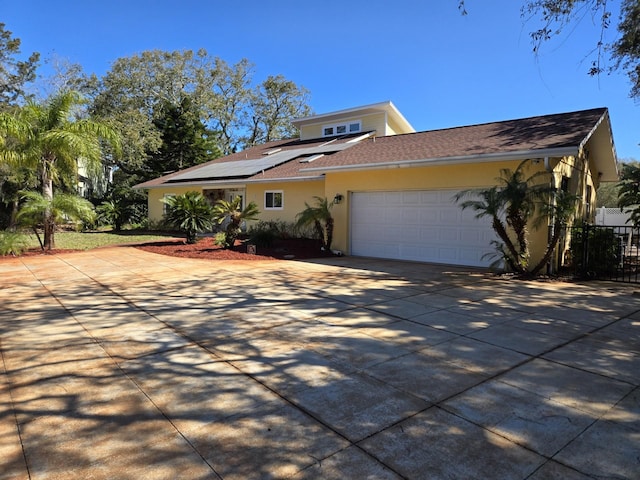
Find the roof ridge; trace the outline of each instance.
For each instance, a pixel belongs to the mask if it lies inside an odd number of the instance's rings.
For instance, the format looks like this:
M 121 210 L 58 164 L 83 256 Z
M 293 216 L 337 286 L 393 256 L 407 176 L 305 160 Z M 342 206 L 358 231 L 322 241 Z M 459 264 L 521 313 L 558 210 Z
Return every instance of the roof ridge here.
M 574 114 L 600 111 L 604 112 L 608 111 L 608 107 L 597 107 L 595 108 L 557 113 L 536 115 L 525 117 L 521 117 L 495 121 L 483 122 L 472 124 L 438 128 L 398 134 L 385 136 L 380 136 L 376 138 L 379 140 L 385 138 L 399 137 L 404 136 L 434 132 L 440 132 L 450 130 L 462 129 L 492 125 L 497 125 L 510 122 L 518 122 L 545 118 L 565 116 L 576 115 Z

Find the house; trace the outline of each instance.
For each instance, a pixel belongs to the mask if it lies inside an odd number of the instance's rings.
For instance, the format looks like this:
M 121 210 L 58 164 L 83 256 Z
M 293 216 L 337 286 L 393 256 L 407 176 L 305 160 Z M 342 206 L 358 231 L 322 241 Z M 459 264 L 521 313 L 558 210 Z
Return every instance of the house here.
M 291 221 L 315 195 L 337 200 L 332 212 L 335 220 L 334 248 L 352 255 L 486 267 L 491 261 L 485 254 L 493 251 L 494 233 L 488 221 L 475 218 L 474 212 L 461 209 L 451 197 L 462 190 L 493 186 L 502 169 L 515 169 L 524 159 L 530 159 L 531 172 L 546 170 L 555 187 L 567 189 L 582 196 L 579 215 L 589 220 L 593 217 L 596 191 L 600 181 L 617 181 L 616 159 L 608 110 L 603 108 L 429 131 L 417 132 L 390 101 L 293 120 L 301 138 L 274 141 L 137 185 L 148 192 L 150 219 L 159 221 L 163 213 L 162 196 L 181 194 L 191 190 L 201 191 L 212 201 L 242 196 L 244 202 L 255 201 L 261 211 L 260 219 Z M 540 259 L 547 240 L 547 228 L 531 232 L 532 260 Z

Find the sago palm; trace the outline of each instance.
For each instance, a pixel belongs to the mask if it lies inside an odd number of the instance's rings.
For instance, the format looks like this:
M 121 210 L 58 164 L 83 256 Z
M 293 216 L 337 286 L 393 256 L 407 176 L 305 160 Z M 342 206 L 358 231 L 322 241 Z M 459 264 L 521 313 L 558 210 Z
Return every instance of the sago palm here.
M 243 209 L 241 209 L 242 197 L 236 197 L 234 201 L 218 200 L 213 208 L 213 215 L 216 222 L 221 225 L 226 222 L 225 233 L 225 240 L 224 244 L 225 248 L 232 248 L 236 241 L 242 230 L 242 223 L 247 221 L 256 220 L 260 212 L 255 202 L 251 202 Z
M 166 221 L 172 226 L 185 234 L 187 243 L 194 244 L 197 239 L 197 234 L 211 229 L 214 223 L 213 214 L 213 209 L 205 197 L 199 192 L 191 191 L 181 195 L 165 197 L 162 201 L 167 205 L 167 212 L 165 216 Z
M 77 179 L 77 171 L 78 161 L 82 161 L 89 174 L 96 174 L 101 169 L 102 151 L 102 142 L 107 141 L 114 147 L 114 151 L 119 152 L 119 138 L 115 130 L 105 123 L 93 121 L 89 119 L 74 119 L 73 115 L 77 107 L 83 103 L 82 97 L 76 92 L 67 92 L 51 98 L 44 104 L 29 102 L 12 114 L 0 112 L 0 160 L 12 165 L 25 167 L 39 175 L 42 194 L 45 200 L 51 202 L 54 197 L 54 186 L 64 177 Z M 55 220 L 51 211 L 47 210 L 43 214 L 44 236 L 44 245 L 48 250 L 54 247 Z
M 330 250 L 332 242 L 334 227 L 334 220 L 331 213 L 334 202 L 331 202 L 325 197 L 314 196 L 315 204 L 312 206 L 305 202 L 305 209 L 296 215 L 296 224 L 298 228 L 313 225 L 317 235 L 322 243 L 322 248 L 326 250 Z

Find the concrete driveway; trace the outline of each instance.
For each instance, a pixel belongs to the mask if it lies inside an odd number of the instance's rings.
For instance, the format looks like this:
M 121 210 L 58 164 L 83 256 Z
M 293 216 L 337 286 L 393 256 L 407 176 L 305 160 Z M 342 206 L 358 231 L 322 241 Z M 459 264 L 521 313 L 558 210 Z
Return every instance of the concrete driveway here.
M 558 283 L 501 281 L 483 273 L 442 266 L 349 258 L 307 262 L 268 261 L 218 262 L 165 257 L 127 247 L 0 261 L 0 479 L 251 479 L 255 478 L 336 479 L 426 479 L 451 478 L 531 479 L 640 478 L 640 300 L 631 286 L 608 283 Z

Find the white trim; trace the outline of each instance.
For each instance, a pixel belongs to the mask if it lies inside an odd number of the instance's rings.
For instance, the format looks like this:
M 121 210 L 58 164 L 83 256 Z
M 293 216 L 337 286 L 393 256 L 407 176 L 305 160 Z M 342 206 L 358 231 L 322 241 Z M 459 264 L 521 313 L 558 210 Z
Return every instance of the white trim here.
M 256 184 L 264 183 L 268 183 L 299 182 L 304 181 L 323 180 L 325 175 L 315 175 L 313 176 L 295 177 L 275 178 L 263 179 L 259 179 L 247 181 L 247 183 Z
M 225 184 L 221 182 L 213 183 L 203 181 L 199 182 L 177 183 L 167 183 L 154 186 L 140 187 L 136 187 L 136 189 L 143 190 L 161 189 L 175 187 L 191 187 L 193 186 L 211 188 L 245 188 L 247 184 L 275 183 L 292 182 L 298 182 L 320 180 L 324 180 L 324 175 L 308 175 L 310 176 L 277 178 L 259 179 L 255 179 L 247 180 L 245 184 L 239 184 L 231 183 Z
M 326 119 L 324 123 L 329 123 L 334 119 L 334 121 L 339 121 L 347 115 L 351 115 L 353 117 L 357 117 L 374 113 L 378 113 L 384 110 L 387 114 L 391 114 L 395 121 L 402 126 L 402 131 L 415 132 L 413 127 L 391 101 L 387 101 L 341 110 L 294 119 L 291 123 L 299 129 L 303 125 L 312 125 L 321 123 L 322 119 Z
M 162 204 L 163 202 L 163 216 L 167 215 L 168 211 L 168 205 L 163 200 Z M 164 200 L 171 197 L 175 197 L 178 195 L 174 193 L 166 193 L 163 195 L 163 199 Z
M 283 210 L 284 208 L 284 191 L 282 190 L 265 190 L 263 196 L 263 201 L 264 209 L 269 211 L 276 210 Z M 267 204 L 267 194 L 280 194 L 280 206 L 276 207 L 277 206 L 268 207 Z M 273 200 L 272 203 L 274 203 Z
M 322 125 L 322 137 L 328 137 L 346 135 L 362 132 L 362 122 L 359 118 L 358 120 L 353 120 L 341 121 L 334 123 Z M 336 131 L 341 127 L 344 127 L 344 132 L 340 132 Z M 353 125 L 357 126 L 357 130 L 350 130 Z M 324 131 L 331 128 L 331 133 L 327 133 Z
M 595 125 L 580 143 L 579 148 L 582 150 L 601 124 L 605 119 L 606 111 L 605 111 Z
M 245 188 L 247 184 L 238 184 L 236 179 L 236 181 L 228 181 L 226 184 L 224 181 L 220 181 L 213 183 L 205 181 L 185 182 L 165 183 L 153 186 L 131 187 L 139 190 L 148 190 L 164 188 L 168 188 L 193 187 L 208 187 L 215 188 L 219 186 L 221 188 Z
M 323 172 L 357 170 L 365 170 L 403 168 L 437 165 L 450 165 L 470 163 L 484 163 L 497 161 L 520 160 L 550 157 L 561 157 L 574 155 L 578 154 L 578 147 L 565 147 L 556 149 L 534 150 L 510 152 L 495 154 L 483 154 L 468 156 L 440 157 L 428 159 L 383 162 L 377 163 L 334 166 L 320 167 L 315 167 L 300 169 L 301 172 Z

